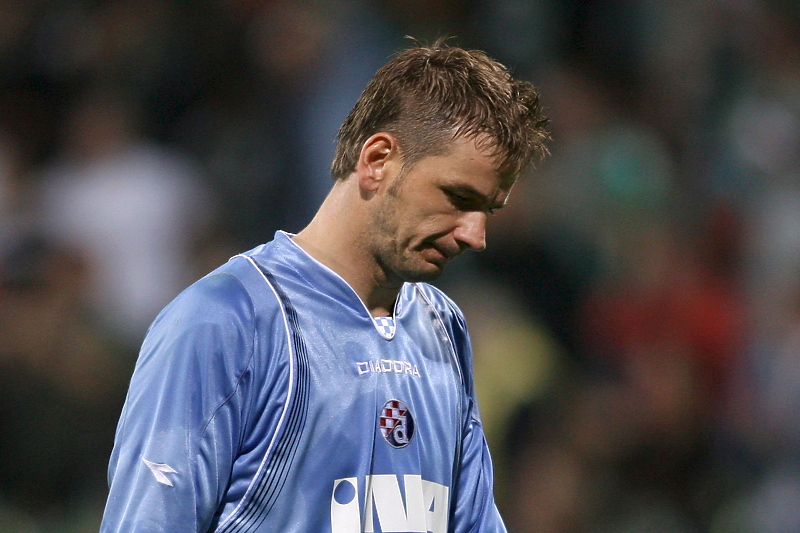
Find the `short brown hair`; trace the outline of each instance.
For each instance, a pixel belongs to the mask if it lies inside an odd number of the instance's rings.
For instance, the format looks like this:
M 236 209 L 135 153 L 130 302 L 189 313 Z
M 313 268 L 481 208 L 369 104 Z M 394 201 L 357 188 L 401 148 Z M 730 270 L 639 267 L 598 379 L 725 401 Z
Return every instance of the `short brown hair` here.
M 547 154 L 546 141 L 550 138 L 547 128 L 548 120 L 542 115 L 538 91 L 530 83 L 512 78 L 506 67 L 488 57 L 484 52 L 448 46 L 442 39 L 429 46 L 419 45 L 401 52 L 379 70 L 368 84 L 338 132 L 336 151 L 331 170 L 334 180 L 343 179 L 354 171 L 363 145 L 370 136 L 381 131 L 389 132 L 397 138 L 403 158 L 403 166 L 407 168 L 427 156 L 446 152 L 449 141 L 459 136 L 486 137 L 497 157 L 501 174 L 515 177 L 522 173 L 534 160 Z

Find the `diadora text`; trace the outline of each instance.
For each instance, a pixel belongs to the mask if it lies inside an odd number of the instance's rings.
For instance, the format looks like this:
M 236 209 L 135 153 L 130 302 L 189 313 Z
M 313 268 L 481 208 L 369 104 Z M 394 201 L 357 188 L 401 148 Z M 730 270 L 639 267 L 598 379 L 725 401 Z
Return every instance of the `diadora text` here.
M 408 362 L 395 360 L 381 359 L 382 360 L 356 362 L 359 375 L 370 373 L 387 373 L 404 374 L 421 377 L 418 367 Z

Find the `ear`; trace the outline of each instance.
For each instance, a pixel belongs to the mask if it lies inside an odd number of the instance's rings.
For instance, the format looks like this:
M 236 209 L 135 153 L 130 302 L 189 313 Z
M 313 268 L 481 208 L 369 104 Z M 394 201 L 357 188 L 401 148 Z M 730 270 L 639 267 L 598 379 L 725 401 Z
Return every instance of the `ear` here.
M 400 158 L 397 140 L 393 135 L 387 132 L 380 132 L 371 136 L 363 145 L 356 167 L 356 172 L 360 185 L 364 191 L 373 193 L 399 169 Z

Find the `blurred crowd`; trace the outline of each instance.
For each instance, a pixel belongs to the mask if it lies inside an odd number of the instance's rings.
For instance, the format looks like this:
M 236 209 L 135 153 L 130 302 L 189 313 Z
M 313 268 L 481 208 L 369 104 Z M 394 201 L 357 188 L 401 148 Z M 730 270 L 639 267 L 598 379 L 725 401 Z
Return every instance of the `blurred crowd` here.
M 332 185 L 328 170 L 335 132 L 371 75 L 411 36 L 424 42 L 449 34 L 453 44 L 484 50 L 539 87 L 553 129 L 552 156 L 519 182 L 508 206 L 491 220 L 488 250 L 464 258 L 438 283 L 464 308 L 473 336 L 479 399 L 495 464 L 498 500 L 511 533 L 773 533 L 800 531 L 800 3 L 790 0 L 215 0 L 21 0 L 0 3 L 0 530 L 21 533 L 96 531 L 105 501 L 107 456 L 140 341 L 158 310 L 187 285 L 234 254 L 271 239 L 275 230 L 299 231 Z

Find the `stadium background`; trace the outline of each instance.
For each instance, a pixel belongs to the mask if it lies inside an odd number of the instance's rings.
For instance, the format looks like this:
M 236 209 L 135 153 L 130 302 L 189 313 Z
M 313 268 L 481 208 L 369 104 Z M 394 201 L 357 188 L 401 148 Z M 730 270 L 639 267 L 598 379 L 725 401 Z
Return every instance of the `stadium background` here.
M 482 49 L 540 87 L 553 130 L 552 157 L 519 183 L 508 208 L 491 222 L 488 251 L 461 259 L 440 283 L 463 306 L 472 330 L 483 415 L 496 462 L 498 499 L 512 533 L 693 532 L 787 532 L 800 530 L 800 119 L 800 6 L 794 0 L 506 0 L 502 1 L 414 0 L 23 0 L 0 3 L 0 530 L 10 532 L 96 532 L 104 500 L 107 457 L 138 344 L 153 314 L 184 286 L 234 253 L 268 240 L 276 229 L 299 231 L 326 192 L 333 134 L 371 74 L 411 35 L 423 41 L 450 34 L 455 44 Z

